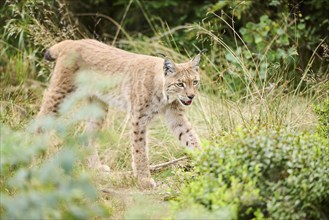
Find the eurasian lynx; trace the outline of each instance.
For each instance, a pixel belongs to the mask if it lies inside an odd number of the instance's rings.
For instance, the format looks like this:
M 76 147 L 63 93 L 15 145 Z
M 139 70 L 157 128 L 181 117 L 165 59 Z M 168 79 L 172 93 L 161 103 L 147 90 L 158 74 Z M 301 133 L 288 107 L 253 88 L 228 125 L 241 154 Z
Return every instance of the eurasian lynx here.
M 164 114 L 172 131 L 182 144 L 190 148 L 200 148 L 199 138 L 185 115 L 184 106 L 190 105 L 197 92 L 200 81 L 198 67 L 201 55 L 199 54 L 189 62 L 178 64 L 169 59 L 131 53 L 107 45 L 94 40 L 87 39 L 85 40 L 65 40 L 53 46 L 46 51 L 45 58 L 51 61 L 56 60 L 55 68 L 51 78 L 49 88 L 46 90 L 38 117 L 56 113 L 60 104 L 67 95 L 79 89 L 75 78 L 83 71 L 89 71 L 94 74 L 99 74 L 110 79 L 117 77 L 121 78 L 111 90 L 106 93 L 97 91 L 93 91 L 90 95 L 93 99 L 109 105 L 123 108 L 129 111 L 131 116 L 131 123 L 132 165 L 134 174 L 140 184 L 144 187 L 152 187 L 156 185 L 151 177 L 149 165 L 147 141 L 147 127 L 154 116 L 158 114 Z M 107 166 L 101 164 L 96 150 L 89 161 L 90 165 L 107 169 Z M 100 124 L 92 119 L 87 127 L 92 128 Z

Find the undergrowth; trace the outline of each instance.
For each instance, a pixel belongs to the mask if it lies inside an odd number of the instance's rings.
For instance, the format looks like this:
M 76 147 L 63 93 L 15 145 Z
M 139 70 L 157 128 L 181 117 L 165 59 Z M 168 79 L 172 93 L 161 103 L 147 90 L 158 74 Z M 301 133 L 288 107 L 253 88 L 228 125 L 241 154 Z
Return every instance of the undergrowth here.
M 25 0 L 21 1 L 6 1 L 1 9 L 0 71 L 1 181 L 1 217 L 16 218 L 23 216 L 34 218 L 91 218 L 97 217 L 128 218 L 221 218 L 229 219 L 244 218 L 329 218 L 325 208 L 328 203 L 328 157 L 328 141 L 317 136 L 328 139 L 328 96 L 326 84 L 329 78 L 328 51 L 327 39 L 322 37 L 309 23 L 322 14 L 309 17 L 303 15 L 292 18 L 287 13 L 285 5 L 279 7 L 275 1 L 267 1 L 269 5 L 285 12 L 277 16 L 264 16 L 248 21 L 246 14 L 257 2 L 246 2 L 242 3 L 226 1 L 205 5 L 195 14 L 200 20 L 191 24 L 184 23 L 175 27 L 169 27 L 165 20 L 151 14 L 150 10 L 177 5 L 175 1 L 148 3 L 144 5 L 139 1 L 120 1 L 116 6 L 125 5 L 125 15 L 117 21 L 102 13 L 73 13 L 73 6 L 64 1 Z M 84 133 L 84 119 L 99 111 L 84 102 L 84 93 L 77 93 L 61 106 L 61 116 L 37 122 L 44 127 L 46 133 L 41 135 L 31 134 L 31 123 L 39 109 L 43 92 L 47 85 L 53 64 L 45 61 L 42 54 L 45 49 L 61 40 L 91 38 L 103 39 L 106 43 L 129 51 L 157 56 L 161 53 L 171 58 L 176 62 L 186 61 L 203 48 L 208 48 L 201 61 L 201 90 L 196 102 L 187 112 L 202 140 L 205 150 L 191 160 L 180 165 L 179 172 L 174 166 L 153 174 L 158 185 L 157 189 L 149 192 L 140 192 L 132 175 L 129 136 L 129 118 L 125 113 L 110 108 L 103 129 L 95 135 L 100 148 L 102 162 L 111 168 L 110 175 L 88 170 L 84 163 L 88 149 L 84 148 L 88 135 Z M 150 160 L 153 165 L 183 156 L 186 152 L 171 135 L 161 117 L 153 122 L 150 129 Z M 133 17 L 146 19 L 151 31 L 144 34 L 129 31 L 131 21 L 129 12 Z M 115 33 L 100 33 L 98 26 L 116 28 Z M 82 22 L 82 17 L 93 19 L 93 30 Z M 323 29 L 327 19 L 323 19 L 319 28 Z M 133 14 L 132 8 L 142 13 Z M 168 200 L 177 202 L 172 205 Z
M 329 204 L 329 181 L 328 170 L 329 160 L 328 156 L 329 148 L 328 139 L 323 139 L 318 136 L 294 132 L 289 129 L 275 128 L 270 129 L 255 127 L 251 129 L 238 129 L 232 133 L 216 137 L 207 144 L 202 152 L 198 152 L 193 155 L 194 161 L 194 169 L 189 172 L 179 172 L 185 179 L 185 184 L 175 202 L 176 210 L 187 212 L 195 207 L 204 208 L 200 215 L 205 213 L 216 218 L 222 218 L 224 211 L 229 213 L 225 219 L 261 219 L 265 218 L 284 219 L 326 219 L 329 214 L 326 208 Z

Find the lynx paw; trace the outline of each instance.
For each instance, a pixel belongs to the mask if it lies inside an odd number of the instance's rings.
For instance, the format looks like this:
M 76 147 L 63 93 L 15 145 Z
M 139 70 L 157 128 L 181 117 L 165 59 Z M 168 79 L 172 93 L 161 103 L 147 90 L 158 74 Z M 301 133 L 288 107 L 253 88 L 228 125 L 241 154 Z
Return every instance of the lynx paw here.
M 110 170 L 109 166 L 100 164 L 100 165 L 97 166 L 96 169 L 102 172 L 110 172 Z
M 146 189 L 152 189 L 156 187 L 156 182 L 151 178 L 141 178 L 139 179 L 138 180 L 138 184 L 141 188 Z

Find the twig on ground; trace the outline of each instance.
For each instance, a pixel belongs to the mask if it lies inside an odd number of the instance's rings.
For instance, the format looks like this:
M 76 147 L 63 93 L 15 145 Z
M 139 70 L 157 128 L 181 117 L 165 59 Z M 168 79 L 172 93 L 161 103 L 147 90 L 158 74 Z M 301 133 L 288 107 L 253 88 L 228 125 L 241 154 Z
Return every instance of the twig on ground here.
M 183 156 L 183 157 L 170 161 L 163 163 L 151 166 L 150 167 L 150 171 L 152 172 L 160 170 L 169 166 L 177 163 L 183 160 L 189 159 L 188 158 L 187 156 Z
M 146 195 L 150 195 L 155 193 L 151 191 L 132 191 L 124 189 L 119 190 L 108 188 L 104 189 L 101 189 L 101 192 L 114 196 L 129 196 Z

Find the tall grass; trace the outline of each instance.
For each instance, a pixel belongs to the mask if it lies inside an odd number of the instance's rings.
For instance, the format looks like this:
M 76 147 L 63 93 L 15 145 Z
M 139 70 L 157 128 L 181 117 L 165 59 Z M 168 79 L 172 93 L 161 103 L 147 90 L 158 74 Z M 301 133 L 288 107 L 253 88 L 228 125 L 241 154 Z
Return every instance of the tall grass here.
M 305 82 L 312 64 L 313 55 L 310 59 L 309 63 L 296 87 L 292 86 L 286 77 L 289 74 L 287 64 L 276 68 L 271 76 L 267 68 L 265 80 L 259 80 L 261 63 L 253 58 L 251 62 L 236 51 L 240 48 L 253 56 L 253 52 L 234 28 L 223 19 L 217 15 L 234 33 L 236 43 L 235 47 L 230 46 L 216 34 L 206 25 L 186 25 L 170 29 L 164 21 L 160 27 L 155 26 L 147 11 L 142 11 L 145 17 L 154 33 L 154 37 L 148 37 L 140 35 L 131 35 L 123 26 L 124 20 L 129 14 L 129 5 L 120 23 L 100 14 L 81 14 L 77 16 L 90 16 L 101 17 L 117 26 L 118 30 L 113 41 L 108 43 L 133 52 L 155 55 L 162 53 L 170 57 L 177 62 L 185 61 L 193 56 L 192 52 L 180 47 L 180 43 L 175 40 L 175 33 L 195 34 L 202 41 L 210 41 L 213 49 L 202 56 L 201 73 L 202 87 L 196 103 L 187 111 L 201 138 L 204 145 L 213 137 L 220 135 L 224 132 L 230 132 L 240 125 L 252 130 L 254 126 L 261 125 L 269 128 L 288 127 L 292 129 L 314 131 L 317 121 L 312 106 L 322 95 L 323 82 L 315 83 L 302 91 L 301 85 Z M 22 37 L 21 42 L 25 42 L 26 47 L 14 46 L 8 43 L 8 37 L 26 30 L 26 26 L 19 30 L 7 28 L 6 32 L 1 41 L 1 61 L 5 64 L 1 67 L 0 114 L 0 122 L 14 128 L 23 128 L 27 126 L 29 121 L 34 118 L 41 104 L 42 92 L 46 86 L 51 64 L 47 63 L 42 59 L 41 52 L 42 48 L 64 39 L 72 39 L 91 36 L 90 33 L 81 32 L 78 27 L 73 26 L 72 18 L 63 16 L 65 20 L 63 27 L 59 21 L 52 20 L 53 12 L 44 10 L 50 20 L 41 23 L 38 17 L 34 17 L 29 21 L 33 31 Z M 100 148 L 101 160 L 111 168 L 111 174 L 93 173 L 93 180 L 99 191 L 107 189 L 114 193 L 104 192 L 100 198 L 112 212 L 113 216 L 121 218 L 126 214 L 130 216 L 137 213 L 130 210 L 131 206 L 137 210 L 134 200 L 136 193 L 136 183 L 131 174 L 131 167 L 129 118 L 126 113 L 110 108 L 103 129 L 96 134 Z M 151 124 L 149 138 L 151 164 L 156 164 L 177 158 L 186 152 L 172 136 L 166 126 L 163 118 L 159 117 Z M 166 197 L 166 193 L 179 188 L 180 183 L 172 173 L 173 169 L 169 168 L 154 175 L 159 187 L 151 192 L 152 198 L 161 203 Z M 84 131 L 84 123 L 79 120 L 72 122 L 69 117 L 61 116 L 58 120 L 63 123 L 56 124 L 62 126 L 70 122 L 69 128 L 62 131 L 66 136 L 71 135 L 73 139 L 78 138 Z M 231 60 L 226 59 L 225 54 L 229 54 L 238 65 L 233 64 Z M 88 111 L 81 111 L 81 115 L 85 117 Z M 124 39 L 116 38 L 123 32 Z M 267 48 L 269 50 L 273 44 L 270 43 Z M 62 141 L 56 141 L 60 147 Z M 63 5 L 62 11 L 66 10 Z M 63 28 L 67 28 L 66 33 Z

